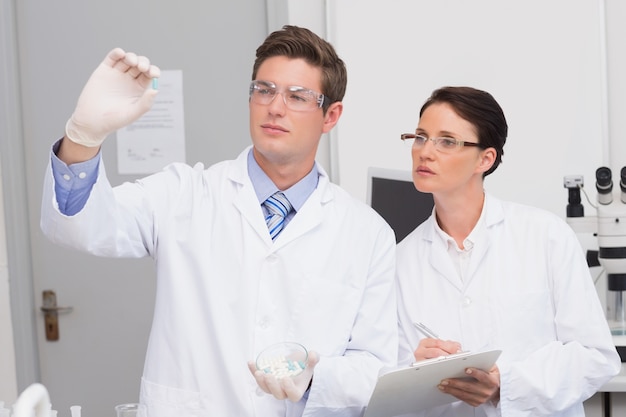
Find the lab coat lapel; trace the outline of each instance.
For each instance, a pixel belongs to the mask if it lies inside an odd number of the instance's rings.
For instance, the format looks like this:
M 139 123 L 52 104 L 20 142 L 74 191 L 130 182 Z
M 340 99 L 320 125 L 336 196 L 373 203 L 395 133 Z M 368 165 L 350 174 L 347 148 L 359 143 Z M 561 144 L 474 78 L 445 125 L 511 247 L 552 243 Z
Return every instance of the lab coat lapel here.
M 309 197 L 305 203 L 292 219 L 274 242 L 277 248 L 284 245 L 305 234 L 319 225 L 322 220 L 322 206 L 332 199 L 329 187 L 322 185 L 320 180 L 320 183 L 316 189 Z
M 489 250 L 492 239 L 490 239 L 490 233 L 495 225 L 503 221 L 504 219 L 504 212 L 501 203 L 486 194 L 483 211 L 484 223 L 483 229 L 480 232 L 473 251 L 467 277 L 467 283 L 469 283 L 477 273 L 484 273 L 483 260 Z
M 255 194 L 251 184 L 243 184 L 235 196 L 233 203 L 240 212 L 243 218 L 258 235 L 269 244 L 271 244 L 272 240 L 269 234 L 268 229 L 263 217 L 262 209 L 256 198 L 256 194 Z
M 227 176 L 229 180 L 235 188 L 233 200 L 233 204 L 239 211 L 243 218 L 258 235 L 263 240 L 269 245 L 273 244 L 269 233 L 263 215 L 262 209 L 249 176 L 247 168 L 247 161 L 248 149 L 241 153 L 231 166 Z
M 431 267 L 443 278 L 460 291 L 462 290 L 462 283 L 458 274 L 453 265 L 447 252 L 447 249 L 442 239 L 437 234 L 435 227 L 435 216 L 431 216 L 428 220 L 427 231 L 425 234 L 424 239 L 429 241 L 431 249 L 428 258 Z
M 285 245 L 319 225 L 322 220 L 322 206 L 333 199 L 328 176 L 318 164 L 318 170 L 320 174 L 318 186 L 302 207 L 290 221 L 274 242 L 270 236 L 264 219 L 262 210 L 247 170 L 247 150 L 241 153 L 231 168 L 228 177 L 237 191 L 233 203 L 240 212 L 244 219 L 267 244 L 274 251 Z
M 317 169 L 319 174 L 317 187 L 299 210 L 275 240 L 273 249 L 275 250 L 289 243 L 305 234 L 311 230 L 319 226 L 322 221 L 323 213 L 323 206 L 331 201 L 333 198 L 332 190 L 330 186 L 328 175 L 321 165 L 316 163 Z

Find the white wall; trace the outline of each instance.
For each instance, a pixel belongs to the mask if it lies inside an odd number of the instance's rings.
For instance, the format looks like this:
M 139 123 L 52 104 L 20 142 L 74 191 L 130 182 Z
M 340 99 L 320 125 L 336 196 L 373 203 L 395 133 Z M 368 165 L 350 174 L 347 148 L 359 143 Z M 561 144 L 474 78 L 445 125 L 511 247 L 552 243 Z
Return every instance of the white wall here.
M 7 243 L 6 239 L 3 203 L 2 182 L 0 174 L 0 370 L 0 401 L 4 401 L 8 405 L 14 403 L 17 396 L 17 390 L 14 345 L 13 330 L 11 320 L 11 316 L 9 292 L 9 273 L 6 247 Z
M 0 167 L 0 371 L 0 400 L 12 405 L 17 397 L 16 359 L 14 345 L 14 333 L 12 323 L 9 270 L 7 248 L 8 242 L 6 237 L 5 210 L 3 188 L 2 167 Z M 0 0 L 0 92 L 0 137 L 2 137 L 2 143 L 0 152 L 7 152 L 8 147 L 4 146 L 7 142 L 6 137 L 16 132 L 14 125 L 7 114 L 16 114 L 13 90 L 6 83 L 10 83 L 13 66 L 7 61 L 12 61 L 12 56 L 14 36 L 12 20 L 13 16 L 12 0 Z
M 595 170 L 601 165 L 611 166 L 615 185 L 619 180 L 619 171 L 626 163 L 626 77 L 626 56 L 623 52 L 626 41 L 626 2 L 619 0 L 589 0 L 545 2 L 521 0 L 513 4 L 521 7 L 546 6 L 535 11 L 538 17 L 552 12 L 556 3 L 563 9 L 553 20 L 539 19 L 542 27 L 537 27 L 524 9 L 517 18 L 526 24 L 513 23 L 523 29 L 516 35 L 517 43 L 496 51 L 485 59 L 497 63 L 502 52 L 508 56 L 523 44 L 525 37 L 535 43 L 537 29 L 562 43 L 553 53 L 531 63 L 533 77 L 543 69 L 554 75 L 549 60 L 554 59 L 558 67 L 560 54 L 564 53 L 571 58 L 574 50 L 579 50 L 582 56 L 597 55 L 591 63 L 582 63 L 594 76 L 581 73 L 578 66 L 563 70 L 563 77 L 570 77 L 573 70 L 589 84 L 562 86 L 572 90 L 595 89 L 594 103 L 581 103 L 576 113 L 571 113 L 558 134 L 560 145 L 536 146 L 538 137 L 548 142 L 545 132 L 533 131 L 528 135 L 519 130 L 533 125 L 536 107 L 524 107 L 501 100 L 497 90 L 491 91 L 500 100 L 509 121 L 510 137 L 505 149 L 505 162 L 486 184 L 498 191 L 499 196 L 542 206 L 564 217 L 567 195 L 562 186 L 562 176 L 572 174 L 584 174 L 585 188 L 593 200 L 595 193 Z M 365 198 L 367 164 L 398 169 L 410 169 L 410 154 L 399 157 L 363 141 L 377 140 L 394 143 L 401 130 L 412 129 L 417 121 L 417 110 L 430 91 L 445 82 L 440 78 L 433 79 L 431 86 L 422 90 L 426 95 L 420 96 L 416 88 L 412 97 L 416 106 L 400 106 L 396 101 L 382 102 L 377 99 L 381 91 L 389 87 L 389 81 L 408 87 L 425 78 L 417 67 L 413 71 L 402 69 L 424 53 L 422 49 L 443 33 L 462 42 L 472 32 L 462 31 L 449 20 L 455 20 L 453 8 L 447 8 L 447 18 L 433 23 L 434 29 L 419 29 L 425 18 L 421 13 L 387 17 L 387 11 L 407 1 L 382 2 L 370 0 L 267 0 L 283 13 L 285 9 L 290 23 L 308 26 L 335 42 L 336 7 L 346 9 L 341 25 L 344 32 L 352 32 L 356 40 L 355 47 L 344 51 L 340 42 L 336 45 L 348 68 L 349 81 L 345 113 L 336 129 L 331 132 L 330 140 L 321 144 L 319 155 L 321 162 L 331 173 L 331 177 L 358 198 Z M 528 80 L 524 65 L 502 73 L 498 77 L 508 76 L 510 84 L 519 84 L 536 93 L 537 107 L 551 109 L 561 91 L 537 90 Z M 394 36 L 393 26 L 403 26 L 406 32 L 414 32 L 419 41 L 409 48 Z M 502 16 L 512 4 L 495 7 L 484 12 L 484 21 L 501 25 Z M 363 95 L 354 80 L 370 76 L 372 96 Z M 443 2 L 409 1 L 433 10 L 456 2 L 448 0 Z M 365 134 L 354 137 L 341 134 L 359 125 L 364 127 Z M 353 112 L 355 106 L 383 109 L 384 113 Z M 470 68 L 469 61 L 456 59 L 460 73 Z M 491 35 L 496 43 L 507 27 L 495 28 Z M 358 38 L 364 30 L 371 33 L 377 44 L 369 44 L 367 38 Z M 478 2 L 456 1 L 472 10 Z M 468 18 L 469 26 L 478 31 L 486 30 Z M 587 127 L 580 132 L 578 126 L 592 126 L 598 129 L 590 134 Z M 586 214 L 595 214 L 584 200 Z M 563 30 L 570 31 L 571 38 L 563 37 Z M 550 112 L 542 111 L 541 117 L 545 120 Z M 380 67 L 386 59 L 388 64 L 383 72 Z M 460 82 L 458 78 L 449 78 L 449 83 Z M 369 161 L 364 154 L 377 154 Z M 544 54 L 547 49 L 538 44 Z M 395 59 L 398 54 L 406 59 Z M 557 72 L 555 81 L 561 80 Z M 579 4 L 578 11 L 571 9 Z
M 400 133 L 414 131 L 421 105 L 434 89 L 447 85 L 468 85 L 490 91 L 503 107 L 510 127 L 502 164 L 494 174 L 485 180 L 485 188 L 499 197 L 544 208 L 564 217 L 568 197 L 563 185 L 563 175 L 583 174 L 588 188 L 592 193 L 595 169 L 608 162 L 604 15 L 601 0 L 532 0 L 502 3 L 498 0 L 444 0 L 436 2 L 425 0 L 398 0 L 382 3 L 376 0 L 331 0 L 330 4 L 330 39 L 347 62 L 349 69 L 349 83 L 343 119 L 338 126 L 339 183 L 358 198 L 365 197 L 367 168 L 371 166 L 411 170 L 410 150 L 403 146 L 399 138 Z
M 615 176 L 617 170 L 626 164 L 626 76 L 626 55 L 624 51 L 626 47 L 626 26 L 624 22 L 626 18 L 626 3 L 622 0 L 605 0 L 606 6 L 607 41 L 608 81 L 609 127 L 610 149 L 609 162 Z

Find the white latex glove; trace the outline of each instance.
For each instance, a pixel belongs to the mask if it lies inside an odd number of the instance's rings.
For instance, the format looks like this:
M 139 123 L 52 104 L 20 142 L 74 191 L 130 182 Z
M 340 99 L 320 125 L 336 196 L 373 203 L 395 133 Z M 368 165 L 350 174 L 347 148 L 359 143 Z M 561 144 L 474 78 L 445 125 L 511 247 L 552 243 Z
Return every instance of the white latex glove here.
M 278 379 L 273 374 L 267 374 L 262 371 L 257 369 L 254 362 L 248 362 L 248 367 L 255 378 L 258 385 L 264 392 L 272 395 L 279 400 L 288 399 L 293 402 L 298 402 L 302 397 L 310 385 L 313 375 L 314 368 L 319 361 L 319 355 L 313 351 L 309 351 L 308 358 L 303 372 L 293 377 L 286 377 Z
M 151 108 L 157 90 L 151 88 L 152 79 L 160 76 L 159 68 L 150 64 L 148 58 L 124 51 L 118 47 L 109 52 L 103 61 L 92 74 L 82 91 L 73 114 L 66 124 L 66 136 L 74 142 L 89 147 L 97 147 L 101 145 L 107 135 L 133 122 Z

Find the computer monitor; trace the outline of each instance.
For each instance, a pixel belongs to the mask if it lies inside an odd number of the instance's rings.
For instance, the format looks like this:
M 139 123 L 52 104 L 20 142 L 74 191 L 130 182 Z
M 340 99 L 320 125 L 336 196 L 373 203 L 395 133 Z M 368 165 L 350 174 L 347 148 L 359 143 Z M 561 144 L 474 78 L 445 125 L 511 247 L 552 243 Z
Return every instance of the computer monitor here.
M 419 192 L 413 184 L 411 172 L 398 170 L 370 167 L 368 171 L 367 188 L 367 203 L 387 221 L 394 231 L 396 236 L 396 242 L 399 242 L 431 215 L 434 204 L 432 194 Z

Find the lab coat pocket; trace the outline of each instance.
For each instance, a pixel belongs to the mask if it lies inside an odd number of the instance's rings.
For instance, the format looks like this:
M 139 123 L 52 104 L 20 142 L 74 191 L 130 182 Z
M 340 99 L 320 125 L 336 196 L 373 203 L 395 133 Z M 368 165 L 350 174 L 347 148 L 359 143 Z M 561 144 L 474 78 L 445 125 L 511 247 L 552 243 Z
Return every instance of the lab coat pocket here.
M 515 293 L 502 293 L 498 302 L 500 314 L 495 315 L 499 323 L 499 333 L 504 341 L 518 340 L 525 342 L 515 344 L 521 349 L 528 351 L 545 344 L 546 339 L 554 340 L 554 314 L 551 293 L 547 288 L 542 290 L 522 291 Z
M 154 383 L 142 378 L 141 391 L 141 401 L 147 405 L 148 409 L 148 415 L 151 417 L 164 417 L 181 416 L 198 417 L 210 415 L 209 410 L 205 406 L 202 395 L 198 392 L 180 389 Z
M 300 336 L 304 340 L 309 340 L 309 345 L 322 354 L 343 354 L 351 335 L 361 300 L 362 291 L 339 278 L 332 279 L 309 276 L 303 284 L 301 294 L 294 310 L 294 323 L 297 323 L 296 335 Z

